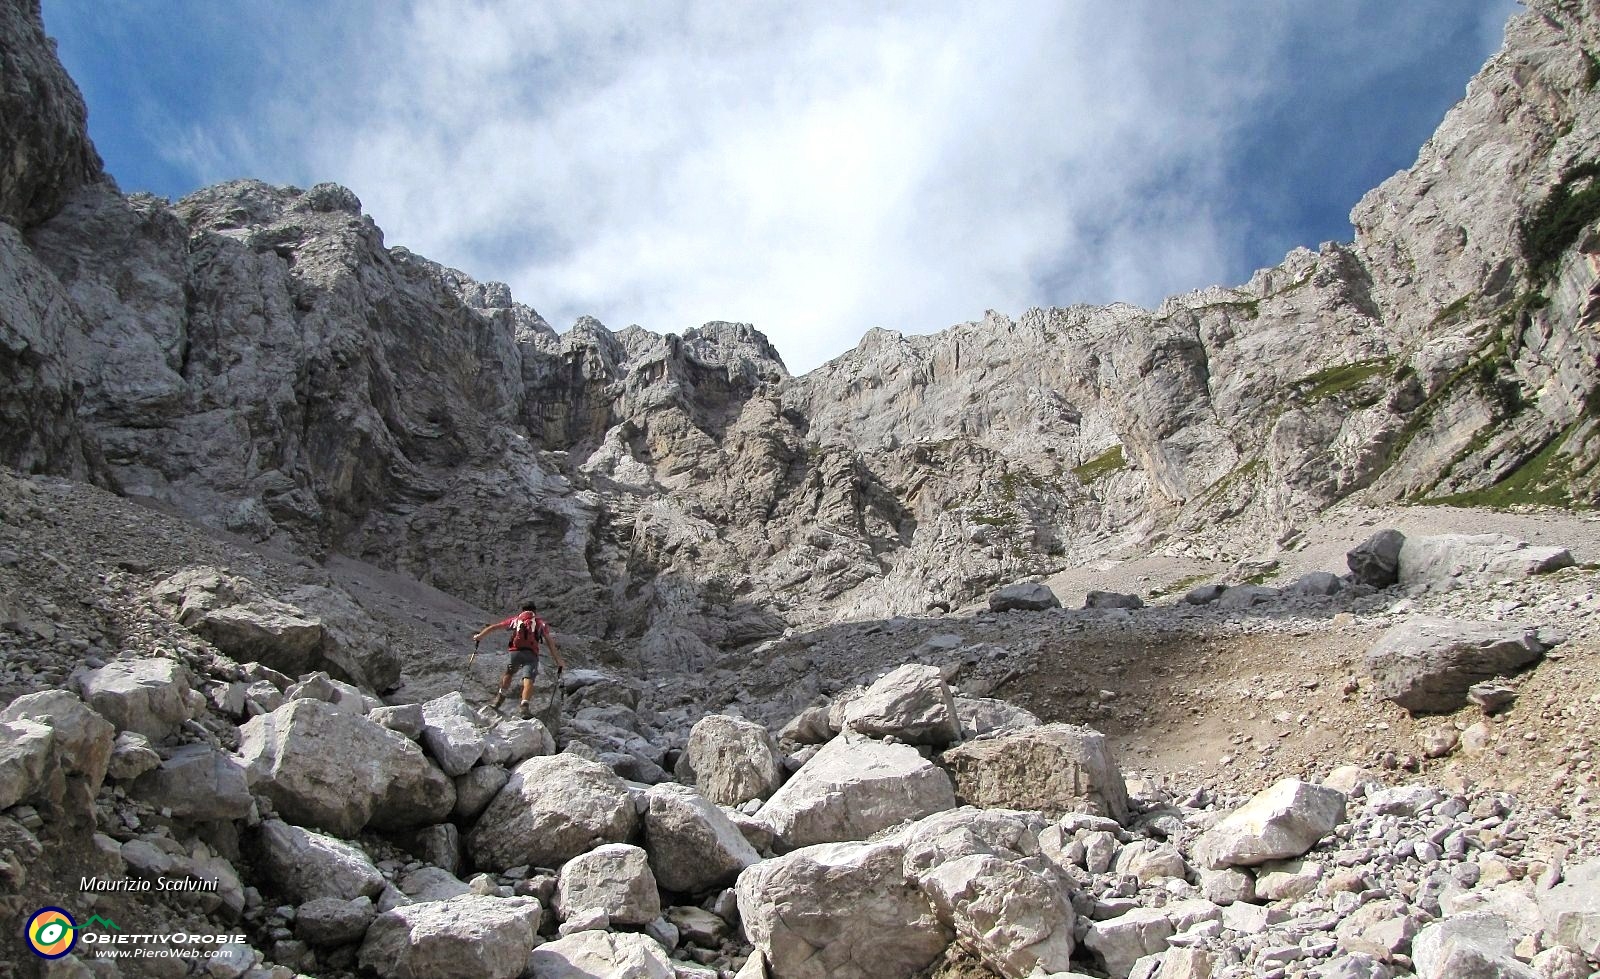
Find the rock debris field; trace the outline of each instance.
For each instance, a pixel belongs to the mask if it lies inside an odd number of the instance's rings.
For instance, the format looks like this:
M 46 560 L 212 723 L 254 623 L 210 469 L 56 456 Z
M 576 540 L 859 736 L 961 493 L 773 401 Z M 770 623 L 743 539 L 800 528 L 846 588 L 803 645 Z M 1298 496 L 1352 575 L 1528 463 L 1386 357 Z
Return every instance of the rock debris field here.
M 114 959 L 88 942 L 48 966 L 48 975 L 293 976 L 1187 977 L 1590 976 L 1600 944 L 1600 868 L 1595 819 L 1597 524 L 1578 515 L 1547 518 L 1531 543 L 1504 534 L 1406 533 L 1360 522 L 1317 526 L 1327 541 L 1347 535 L 1343 566 L 1306 570 L 1306 550 L 1214 569 L 1200 581 L 1188 566 L 1106 566 L 1106 582 L 1145 578 L 1138 593 L 1087 590 L 1074 610 L 1044 581 L 999 588 L 982 607 L 794 632 L 693 676 L 650 676 L 607 639 L 561 636 L 570 660 L 557 716 L 540 675 L 541 719 L 521 720 L 487 708 L 500 651 L 484 651 L 469 672 L 463 636 L 495 615 L 344 559 L 325 565 L 264 549 L 74 482 L 12 474 L 1 477 L 0 865 L 8 920 L 62 902 L 131 931 L 239 934 L 243 940 L 173 958 Z M 81 879 L 217 881 L 216 890 L 83 893 Z M 41 962 L 11 961 L 4 975 L 41 975 Z

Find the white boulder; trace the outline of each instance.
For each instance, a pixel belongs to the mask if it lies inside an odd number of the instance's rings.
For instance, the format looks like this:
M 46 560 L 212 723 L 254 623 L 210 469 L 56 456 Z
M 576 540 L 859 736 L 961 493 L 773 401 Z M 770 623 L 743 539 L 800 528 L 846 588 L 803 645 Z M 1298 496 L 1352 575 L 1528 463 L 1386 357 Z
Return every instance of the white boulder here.
M 175 732 L 190 715 L 188 696 L 191 686 L 188 670 L 175 661 L 157 658 L 117 660 L 76 677 L 78 688 L 84 701 L 119 730 L 133 731 L 158 741 Z
M 650 866 L 660 886 L 671 891 L 693 894 L 731 885 L 743 869 L 759 861 L 760 855 L 722 810 L 688 787 L 668 783 L 654 786 L 647 792 L 648 806 L 644 819 L 644 831 Z
M 606 766 L 567 753 L 531 758 L 518 765 L 468 835 L 468 848 L 475 862 L 484 869 L 500 870 L 521 865 L 555 867 L 601 844 L 627 842 L 637 828 L 639 816 L 626 784 Z
M 746 934 L 766 960 L 773 979 L 911 979 L 939 957 L 954 934 L 932 911 L 923 893 L 903 874 L 904 845 L 893 838 L 873 843 L 839 843 L 810 846 L 748 868 L 740 875 L 736 888 L 739 912 Z
M 350 844 L 277 820 L 265 820 L 258 829 L 257 843 L 260 865 L 270 880 L 298 903 L 326 897 L 352 900 L 363 896 L 374 897 L 384 889 L 385 878 L 362 850 Z
M 1194 847 L 1193 854 L 1199 865 L 1212 870 L 1236 866 L 1250 866 L 1303 855 L 1345 818 L 1346 797 L 1337 790 L 1292 779 L 1285 779 L 1257 795 L 1204 834 Z
M 672 962 L 658 943 L 644 934 L 585 930 L 538 946 L 528 958 L 534 979 L 675 979 L 676 974 Z
M 782 785 L 783 775 L 780 752 L 775 741 L 767 730 L 759 724 L 737 717 L 713 714 L 702 718 L 693 726 L 677 772 L 680 779 L 693 782 L 707 799 L 722 805 L 737 805 L 753 798 L 766 799 Z
M 870 737 L 892 737 L 911 744 L 946 745 L 960 738 L 960 727 L 953 696 L 938 667 L 924 664 L 905 664 L 876 681 L 846 706 L 844 716 L 847 728 Z
M 322 828 L 341 836 L 352 836 L 370 823 L 379 829 L 402 829 L 442 822 L 456 803 L 453 782 L 431 764 L 417 745 L 391 730 L 317 699 L 295 699 L 269 714 L 254 717 L 240 728 L 240 751 L 251 786 L 268 796 L 282 816 L 297 824 Z
M 659 917 L 662 911 L 656 879 L 651 870 L 646 852 L 639 847 L 627 844 L 613 843 L 599 846 L 566 862 L 560 869 L 556 898 L 556 909 L 564 919 L 589 911 L 605 911 L 611 922 L 624 925 L 644 925 Z
M 1042 854 L 1039 836 L 1048 824 L 1038 814 L 964 808 L 924 818 L 896 836 L 905 840 L 904 871 L 926 895 L 940 921 L 990 969 L 1006 979 L 1023 979 L 1039 970 L 1048 973 L 1069 971 L 1075 945 L 1071 879 Z
M 445 901 L 413 904 L 392 909 L 378 916 L 368 928 L 358 956 L 361 967 L 388 979 L 514 979 L 526 969 L 541 918 L 540 902 L 531 898 L 498 898 L 465 894 Z
M 955 807 L 955 798 L 948 776 L 911 746 L 843 737 L 825 744 L 759 811 L 755 819 L 772 830 L 778 847 L 787 850 L 819 843 L 866 839 L 885 828 Z
M 31 720 L 47 725 L 52 729 L 54 742 L 67 773 L 82 775 L 87 781 L 91 795 L 98 792 L 106 777 L 116 735 L 114 726 L 82 702 L 77 696 L 66 690 L 49 690 L 24 695 L 16 699 L 0 711 L 0 722 Z

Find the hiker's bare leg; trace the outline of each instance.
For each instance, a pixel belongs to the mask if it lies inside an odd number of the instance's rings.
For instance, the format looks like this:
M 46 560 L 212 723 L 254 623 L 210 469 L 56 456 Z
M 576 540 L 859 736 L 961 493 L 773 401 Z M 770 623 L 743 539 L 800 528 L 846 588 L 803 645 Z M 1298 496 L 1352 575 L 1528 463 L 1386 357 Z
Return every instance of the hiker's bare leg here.
M 532 678 L 525 676 L 522 681 L 521 696 L 521 700 L 525 702 L 530 701 L 532 696 L 534 684 Z

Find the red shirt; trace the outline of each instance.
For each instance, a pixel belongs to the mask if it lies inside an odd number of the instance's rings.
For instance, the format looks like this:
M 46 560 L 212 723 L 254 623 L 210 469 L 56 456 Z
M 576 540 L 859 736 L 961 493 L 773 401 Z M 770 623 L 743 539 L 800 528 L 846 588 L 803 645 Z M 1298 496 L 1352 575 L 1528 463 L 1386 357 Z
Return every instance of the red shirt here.
M 508 650 L 522 650 L 538 652 L 540 640 L 547 634 L 548 627 L 543 619 L 530 612 L 524 611 L 497 624 L 496 628 L 505 628 L 511 631 Z

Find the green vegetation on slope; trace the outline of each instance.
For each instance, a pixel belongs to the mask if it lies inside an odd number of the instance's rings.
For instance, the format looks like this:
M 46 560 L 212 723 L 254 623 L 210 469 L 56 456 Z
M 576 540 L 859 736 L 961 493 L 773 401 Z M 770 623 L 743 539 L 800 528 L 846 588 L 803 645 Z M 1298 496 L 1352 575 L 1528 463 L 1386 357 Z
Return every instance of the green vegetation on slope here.
M 1579 164 L 1563 176 L 1532 215 L 1521 226 L 1522 249 L 1532 281 L 1541 282 L 1553 275 L 1559 258 L 1575 241 L 1584 228 L 1600 217 L 1600 180 L 1600 162 L 1590 161 Z
M 1337 365 L 1301 378 L 1292 384 L 1306 403 L 1315 403 L 1356 389 L 1373 376 L 1388 372 L 1394 365 L 1394 358 L 1376 358 L 1348 364 Z
M 1122 445 L 1118 444 L 1072 470 L 1082 484 L 1087 485 L 1127 467 Z
M 1566 442 L 1577 426 L 1577 422 L 1552 438 L 1536 453 L 1494 484 L 1486 488 L 1420 500 L 1424 503 L 1501 509 L 1522 505 L 1586 508 L 1584 504 L 1571 498 L 1570 487 L 1574 474 L 1571 470 L 1571 457 L 1562 450 Z

